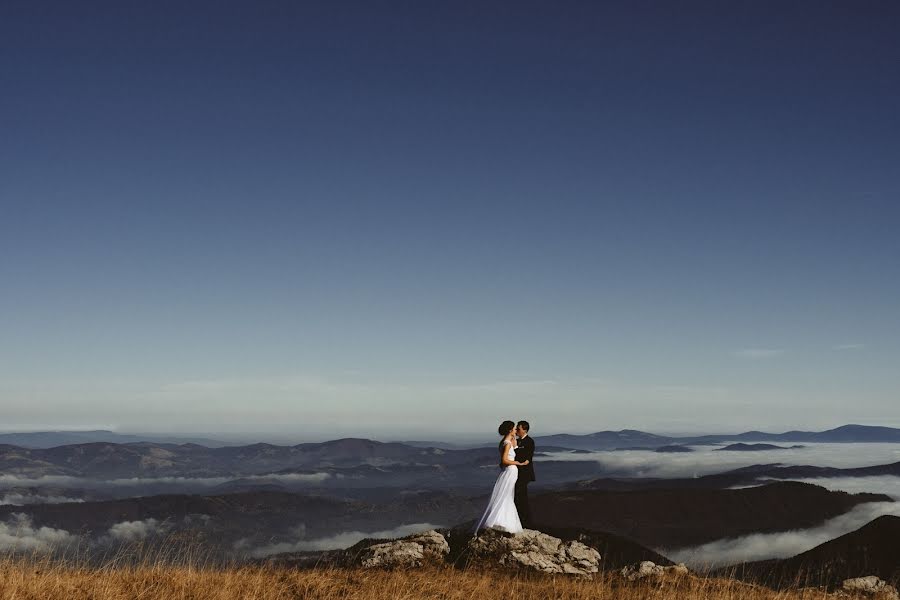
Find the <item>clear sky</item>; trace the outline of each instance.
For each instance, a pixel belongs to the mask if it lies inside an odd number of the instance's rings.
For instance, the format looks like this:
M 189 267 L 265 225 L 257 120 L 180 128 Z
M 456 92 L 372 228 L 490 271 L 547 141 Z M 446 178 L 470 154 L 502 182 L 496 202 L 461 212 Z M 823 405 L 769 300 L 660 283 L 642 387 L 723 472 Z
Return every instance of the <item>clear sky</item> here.
M 900 7 L 889 1 L 658 2 L 84 1 L 5 0 L 0 5 L 0 409 L 3 429 L 105 427 L 131 430 L 435 437 L 494 430 L 500 418 L 528 418 L 540 433 L 630 428 L 664 432 L 828 427 L 853 422 L 900 426 L 900 36 Z

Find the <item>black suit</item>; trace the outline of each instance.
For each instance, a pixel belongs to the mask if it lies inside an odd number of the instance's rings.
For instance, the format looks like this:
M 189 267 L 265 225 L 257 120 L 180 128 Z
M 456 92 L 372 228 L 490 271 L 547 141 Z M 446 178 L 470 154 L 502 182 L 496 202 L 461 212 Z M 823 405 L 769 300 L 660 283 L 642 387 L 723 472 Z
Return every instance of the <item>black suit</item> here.
M 515 490 L 514 499 L 518 514 L 523 527 L 529 528 L 531 525 L 531 519 L 527 488 L 529 482 L 535 481 L 535 477 L 533 465 L 533 459 L 535 448 L 535 444 L 533 440 L 530 436 L 526 436 L 518 441 L 518 446 L 515 452 L 515 458 L 517 462 L 529 461 L 528 465 L 518 467 L 518 477 L 515 486 Z

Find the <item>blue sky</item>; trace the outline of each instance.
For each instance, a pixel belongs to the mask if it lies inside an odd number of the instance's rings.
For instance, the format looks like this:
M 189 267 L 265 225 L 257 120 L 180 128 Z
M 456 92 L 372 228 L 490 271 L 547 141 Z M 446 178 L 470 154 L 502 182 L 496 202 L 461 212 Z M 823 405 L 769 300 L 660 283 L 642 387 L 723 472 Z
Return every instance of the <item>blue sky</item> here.
M 377 436 L 490 432 L 499 418 L 529 418 L 546 432 L 630 427 L 658 431 L 818 428 L 856 421 L 900 426 L 898 410 L 900 168 L 899 10 L 890 3 L 778 2 L 443 3 L 365 2 L 30 2 L 0 5 L 0 401 L 7 428 L 109 426 L 124 429 Z

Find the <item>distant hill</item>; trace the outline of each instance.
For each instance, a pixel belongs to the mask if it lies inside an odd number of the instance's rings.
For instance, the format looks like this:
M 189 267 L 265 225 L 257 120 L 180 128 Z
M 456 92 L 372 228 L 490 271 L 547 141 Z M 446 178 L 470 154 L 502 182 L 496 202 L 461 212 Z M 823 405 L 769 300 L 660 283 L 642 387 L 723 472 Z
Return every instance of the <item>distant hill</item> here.
M 754 485 L 767 480 L 780 480 L 849 477 L 864 477 L 889 475 L 900 476 L 900 462 L 888 464 L 853 468 L 842 468 L 811 466 L 807 465 L 787 466 L 778 463 L 748 466 L 721 473 L 694 478 L 667 479 L 639 478 L 614 478 L 606 477 L 576 482 L 568 485 L 568 489 L 581 490 L 606 490 L 617 491 L 659 489 L 722 489 L 738 486 Z
M 656 448 L 654 451 L 658 453 L 688 453 L 693 452 L 693 449 L 687 446 L 681 445 L 669 445 Z
M 827 490 L 818 486 L 794 482 L 779 482 L 758 487 L 739 489 L 668 488 L 621 491 L 573 491 L 538 494 L 531 499 L 532 512 L 538 529 L 568 527 L 609 532 L 632 539 L 643 545 L 653 548 L 692 546 L 727 537 L 736 537 L 753 533 L 783 531 L 813 527 L 841 514 L 864 502 L 891 501 L 890 497 L 880 494 L 852 494 Z
M 261 443 L 244 446 L 211 448 L 194 444 L 127 443 L 119 444 L 99 442 L 43 448 L 27 448 L 0 444 L 0 471 L 20 487 L 34 486 L 36 481 L 50 477 L 56 486 L 105 490 L 107 497 L 142 496 L 188 492 L 209 493 L 212 488 L 223 491 L 259 489 L 297 491 L 319 488 L 337 489 L 391 487 L 405 489 L 429 488 L 489 490 L 496 476 L 499 455 L 495 447 L 458 450 L 413 447 L 398 443 L 385 443 L 364 439 L 349 438 L 327 442 L 280 446 Z M 541 460 L 540 486 L 555 485 L 597 476 L 603 469 L 595 460 Z M 103 483 L 110 480 L 121 480 L 114 485 Z M 554 448 L 564 453 L 572 450 Z
M 623 430 L 619 431 L 603 431 L 585 435 L 559 434 L 535 437 L 535 443 L 538 449 L 548 446 L 557 446 L 574 449 L 587 450 L 609 450 L 628 447 L 647 447 L 652 448 L 675 443 L 678 439 L 670 437 L 662 436 L 635 430 Z
M 188 491 L 185 484 L 206 486 L 192 491 L 208 493 L 213 486 L 224 485 L 220 490 L 281 489 L 293 491 L 312 486 L 335 488 L 372 488 L 379 487 L 420 488 L 489 489 L 495 476 L 498 457 L 495 446 L 460 449 L 412 446 L 396 442 L 386 443 L 367 439 L 349 438 L 287 446 L 261 443 L 239 446 L 211 447 L 193 443 L 126 442 L 94 442 L 39 448 L 0 443 L 0 473 L 22 481 L 20 486 L 33 486 L 32 480 L 49 477 L 77 478 L 58 481 L 60 486 L 96 489 L 98 480 L 123 479 L 136 489 L 134 495 L 148 495 Z M 537 487 L 564 485 L 577 480 L 579 489 L 645 489 L 664 486 L 684 488 L 712 488 L 756 483 L 757 479 L 898 474 L 898 468 L 887 465 L 862 469 L 836 469 L 764 465 L 708 477 L 657 484 L 650 480 L 597 479 L 611 468 L 589 457 L 591 450 L 570 448 L 579 445 L 640 447 L 661 452 L 691 451 L 684 440 L 662 444 L 668 438 L 631 430 L 602 432 L 588 436 L 548 436 L 537 439 Z M 126 495 L 128 489 L 120 484 L 115 490 L 107 486 L 110 496 Z M 731 449 L 759 449 L 759 445 L 740 442 Z M 856 434 L 867 430 L 849 429 Z
M 49 448 L 66 445 L 101 442 L 122 444 L 143 442 L 184 444 L 188 443 L 197 444 L 209 447 L 219 447 L 229 445 L 223 442 L 208 438 L 182 437 L 148 434 L 144 435 L 130 434 L 121 434 L 106 430 L 92 430 L 90 431 L 51 431 L 0 433 L 0 444 L 5 444 L 28 448 Z
M 793 431 L 777 434 L 754 431 L 733 435 L 708 435 L 689 438 L 682 438 L 681 443 L 692 443 L 705 444 L 732 441 L 771 442 L 862 443 L 900 443 L 900 429 L 887 427 L 850 424 L 820 432 Z
M 461 443 L 447 442 L 434 440 L 430 441 L 408 440 L 400 440 L 396 442 L 409 446 L 423 448 L 438 448 L 448 450 L 464 450 L 476 448 L 494 448 L 496 445 L 492 443 L 486 443 L 482 442 L 474 443 Z
M 872 575 L 877 576 L 895 585 L 900 583 L 900 552 L 897 547 L 900 536 L 900 517 L 887 515 L 878 518 L 861 528 L 820 545 L 808 551 L 787 559 L 761 561 L 720 569 L 719 574 L 731 575 L 742 580 L 760 583 L 776 587 L 787 587 L 799 582 L 806 586 L 838 586 L 844 579 Z
M 416 448 L 396 443 L 383 443 L 370 440 L 349 438 L 327 442 L 283 446 L 261 443 L 242 446 L 210 447 L 194 444 L 171 444 L 140 442 L 123 444 L 103 442 L 82 443 L 46 448 L 25 448 L 8 445 L 0 446 L 0 471 L 30 477 L 57 475 L 99 478 L 119 478 L 181 476 L 198 477 L 237 477 L 274 472 L 285 469 L 343 468 L 364 465 L 380 467 L 394 465 L 435 465 L 464 464 L 481 461 L 496 462 L 496 449 L 453 451 L 431 448 Z
M 764 443 L 751 444 L 741 443 L 735 443 L 724 447 L 716 449 L 716 451 L 729 451 L 748 452 L 759 451 L 782 450 L 802 448 L 804 446 L 795 446 L 787 447 Z
M 730 442 L 797 442 L 822 443 L 900 443 L 900 429 L 887 427 L 850 424 L 822 432 L 792 431 L 781 433 L 769 433 L 758 431 L 752 431 L 736 434 L 724 434 L 678 437 L 657 435 L 635 430 L 605 431 L 584 435 L 562 434 L 534 437 L 539 449 L 543 444 L 583 450 L 648 449 L 672 445 L 712 445 Z
M 736 434 L 706 435 L 681 437 L 658 435 L 637 430 L 603 431 L 582 435 L 564 433 L 534 437 L 538 450 L 563 449 L 588 451 L 625 449 L 648 450 L 670 446 L 711 445 L 732 442 L 875 442 L 900 443 L 900 429 L 879 426 L 845 425 L 837 428 L 821 432 L 791 431 L 783 433 L 771 433 L 752 431 Z M 130 444 L 134 443 L 191 444 L 210 448 L 241 447 L 239 443 L 230 443 L 208 438 L 170 436 L 163 434 L 121 434 L 105 430 L 86 431 L 51 431 L 0 433 L 0 445 L 10 445 L 33 449 L 44 449 L 73 444 L 98 443 Z M 436 449 L 454 452 L 491 449 L 495 446 L 492 442 L 463 444 L 434 441 L 411 441 L 407 442 L 387 442 L 388 447 L 395 445 L 409 448 Z M 337 444 L 347 446 L 347 438 L 316 444 L 298 444 L 307 447 Z M 297 447 L 269 444 L 263 444 L 274 447 Z M 376 444 L 384 443 L 367 440 Z

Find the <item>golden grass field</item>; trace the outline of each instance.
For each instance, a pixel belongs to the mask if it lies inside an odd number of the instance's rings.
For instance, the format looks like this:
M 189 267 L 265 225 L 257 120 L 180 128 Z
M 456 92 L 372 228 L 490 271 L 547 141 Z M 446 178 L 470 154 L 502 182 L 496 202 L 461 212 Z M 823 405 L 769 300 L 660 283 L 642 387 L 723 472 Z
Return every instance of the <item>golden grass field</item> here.
M 432 598 L 460 600 L 566 599 L 667 600 L 735 599 L 768 600 L 808 600 L 831 597 L 824 590 L 812 588 L 776 591 L 730 580 L 688 576 L 680 578 L 629 584 L 616 574 L 601 574 L 590 580 L 562 576 L 528 575 L 445 568 L 387 572 L 339 569 L 292 570 L 270 567 L 203 567 L 181 566 L 163 562 L 133 566 L 113 563 L 102 567 L 90 567 L 49 560 L 7 557 L 0 559 L 0 597 L 4 600 L 63 600 L 78 599 L 111 600 L 160 599 L 222 600 L 234 598 L 264 600 L 288 599 L 359 600 L 386 600 Z

